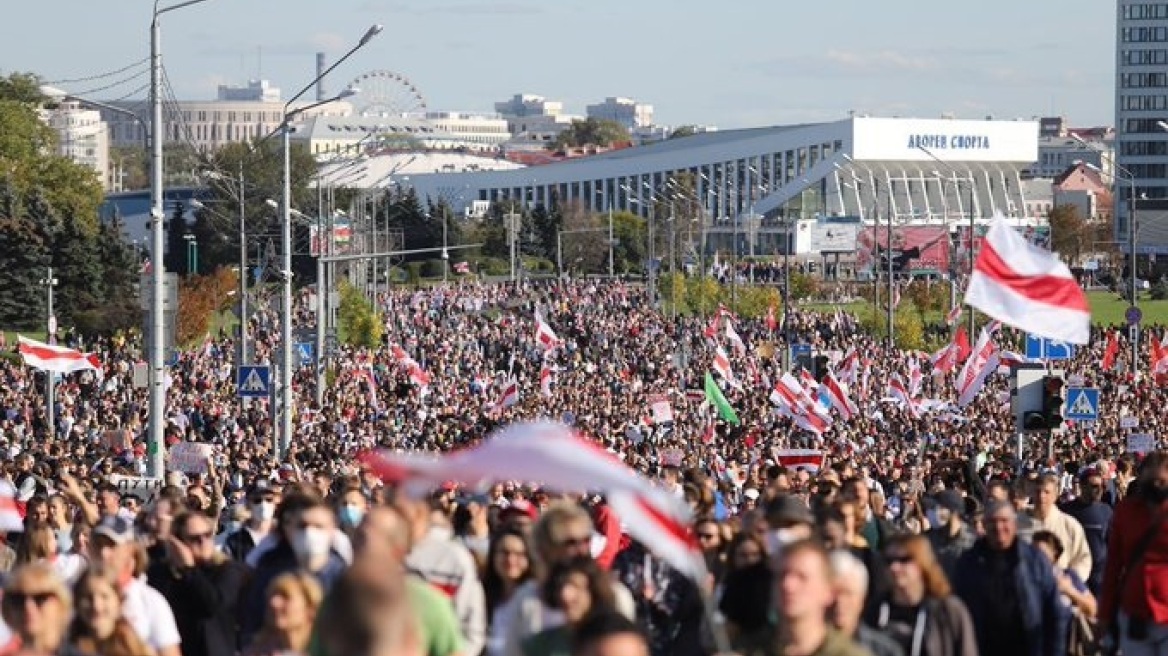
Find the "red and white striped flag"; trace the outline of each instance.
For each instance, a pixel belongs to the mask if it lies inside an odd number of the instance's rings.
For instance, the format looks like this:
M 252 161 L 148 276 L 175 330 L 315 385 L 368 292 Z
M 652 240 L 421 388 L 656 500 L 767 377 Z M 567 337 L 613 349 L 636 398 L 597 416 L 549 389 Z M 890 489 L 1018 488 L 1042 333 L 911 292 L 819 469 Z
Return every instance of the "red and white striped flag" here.
M 23 532 L 24 528 L 21 513 L 16 501 L 16 490 L 7 480 L 0 480 L 0 531 L 7 532 Z
M 1107 341 L 1104 354 L 1102 361 L 1102 368 L 1108 372 L 1114 369 L 1119 351 L 1119 345 L 1117 336 L 1114 330 L 1109 330 L 1107 334 Z
M 1090 308 L 1085 294 L 1066 265 L 1053 254 L 1028 242 L 999 215 L 993 221 L 980 250 L 965 296 L 966 303 L 992 317 L 1036 336 L 1078 344 L 1088 344 L 1090 336 Z
M 60 374 L 65 374 L 90 370 L 101 372 L 101 366 L 96 354 L 87 354 L 76 350 L 44 343 L 18 335 L 18 349 L 26 366 Z
M 561 343 L 558 337 L 549 325 L 545 322 L 540 314 L 536 313 L 535 320 L 536 318 L 536 341 L 545 349 L 551 349 L 555 348 Z
M 545 361 L 541 369 L 540 376 L 540 383 L 541 395 L 546 398 L 550 398 L 552 395 L 552 386 L 554 371 L 553 365 Z
M 715 356 L 713 362 L 713 369 L 728 383 L 737 386 L 738 384 L 731 368 L 730 360 L 724 349 L 720 346 L 715 346 Z
M 776 318 L 776 308 L 773 303 L 768 306 L 767 312 L 765 316 L 765 324 L 769 332 L 774 333 L 778 325 Z
M 998 359 L 997 347 L 992 340 L 990 331 L 983 329 L 972 355 L 966 362 L 957 380 L 958 406 L 963 408 L 969 404 L 980 390 L 989 374 L 997 369 Z
M 893 374 L 889 382 L 888 389 L 890 396 L 903 404 L 914 418 L 919 416 L 918 408 L 904 382 L 898 374 Z
M 912 397 L 918 396 L 923 382 L 923 374 L 917 359 L 914 358 L 909 361 L 909 378 L 908 391 Z
M 725 330 L 727 339 L 729 340 L 733 348 L 740 354 L 746 354 L 746 345 L 734 328 L 730 320 L 725 321 Z
M 495 405 L 495 409 L 502 409 L 510 407 L 517 404 L 520 397 L 518 384 L 515 379 L 511 378 L 505 385 L 502 391 L 502 395 L 499 400 Z
M 360 370 L 360 374 L 366 381 L 368 390 L 369 402 L 370 406 L 379 411 L 381 409 L 378 392 L 378 387 L 373 370 L 372 365 L 366 365 Z
M 560 424 L 541 422 L 513 424 L 493 434 L 478 446 L 438 457 L 382 452 L 362 456 L 361 461 L 384 480 L 406 483 L 406 490 L 421 494 L 450 481 L 472 486 L 488 481 L 524 480 L 553 484 L 558 490 L 571 491 L 599 490 L 604 493 L 609 503 L 631 537 L 646 545 L 670 565 L 695 581 L 705 581 L 707 572 L 701 551 L 689 529 L 691 514 L 683 500 L 660 489 L 628 467 L 615 456 Z
M 825 454 L 822 450 L 804 449 L 786 449 L 777 451 L 775 454 L 780 465 L 785 468 L 790 469 L 802 468 L 812 473 L 818 472 L 823 466 L 825 462 Z
M 963 309 L 962 305 L 958 304 L 953 307 L 946 315 L 946 324 L 950 326 L 954 325 L 961 317 Z
M 457 274 L 470 274 L 470 267 L 469 262 L 463 261 L 456 263 L 453 267 L 453 271 Z
M 820 397 L 826 396 L 832 405 L 846 422 L 858 413 L 858 406 L 850 399 L 846 386 L 836 379 L 834 375 L 827 374 L 820 386 Z

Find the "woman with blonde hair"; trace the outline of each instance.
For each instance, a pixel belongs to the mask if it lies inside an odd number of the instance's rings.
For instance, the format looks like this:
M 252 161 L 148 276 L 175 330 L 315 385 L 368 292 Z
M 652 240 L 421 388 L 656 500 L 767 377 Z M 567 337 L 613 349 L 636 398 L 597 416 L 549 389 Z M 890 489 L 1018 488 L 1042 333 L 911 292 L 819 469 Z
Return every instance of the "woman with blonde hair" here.
M 313 576 L 303 573 L 286 573 L 273 580 L 268 590 L 267 612 L 263 625 L 252 644 L 244 653 L 248 656 L 263 656 L 290 653 L 305 653 L 309 645 L 315 619 L 323 598 L 322 588 Z
M 885 633 L 900 645 L 906 656 L 978 656 L 976 635 L 970 614 L 962 601 L 955 596 L 927 538 L 921 535 L 899 535 L 890 537 L 883 553 L 891 576 L 891 590 L 873 601 L 875 616 L 868 618 L 868 624 Z
M 72 598 L 68 589 L 49 564 L 43 563 L 34 563 L 19 567 L 12 572 L 5 583 L 0 604 L 0 615 L 16 639 L 0 651 L 2 655 L 27 653 L 48 654 L 55 656 L 79 656 L 84 653 L 72 648 L 65 639 L 72 609 Z
M 83 574 L 73 587 L 76 601 L 76 612 L 70 627 L 70 644 L 83 651 L 104 656 L 154 656 L 155 651 L 139 638 L 134 629 L 123 616 L 122 598 L 116 578 L 111 571 L 102 567 L 93 567 Z

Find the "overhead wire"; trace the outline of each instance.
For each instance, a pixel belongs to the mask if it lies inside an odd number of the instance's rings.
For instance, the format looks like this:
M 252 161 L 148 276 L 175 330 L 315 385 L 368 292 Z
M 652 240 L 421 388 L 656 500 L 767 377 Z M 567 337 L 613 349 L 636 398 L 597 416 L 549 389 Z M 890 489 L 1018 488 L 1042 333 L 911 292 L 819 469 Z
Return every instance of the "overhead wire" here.
M 133 75 L 122 78 L 107 84 L 72 92 L 72 95 L 83 96 L 88 96 L 122 86 L 133 82 L 144 77 L 148 76 L 149 71 L 143 70 Z
M 75 78 L 54 80 L 45 82 L 48 85 L 56 85 L 73 84 L 93 81 L 115 76 L 149 61 L 149 56 L 129 64 L 121 68 L 97 74 Z

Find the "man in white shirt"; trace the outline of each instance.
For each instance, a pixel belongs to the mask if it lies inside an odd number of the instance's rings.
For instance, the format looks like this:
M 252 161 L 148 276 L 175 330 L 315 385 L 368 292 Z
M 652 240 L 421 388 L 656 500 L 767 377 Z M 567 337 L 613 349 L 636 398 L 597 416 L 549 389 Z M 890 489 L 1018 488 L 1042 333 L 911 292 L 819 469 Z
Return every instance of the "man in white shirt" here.
M 100 563 L 116 573 L 122 590 L 123 604 L 123 615 L 141 639 L 160 656 L 181 656 L 180 645 L 181 640 L 172 610 L 163 595 L 142 580 L 134 576 L 135 565 L 136 535 L 132 522 L 118 515 L 106 515 L 93 531 L 90 546 L 91 562 Z

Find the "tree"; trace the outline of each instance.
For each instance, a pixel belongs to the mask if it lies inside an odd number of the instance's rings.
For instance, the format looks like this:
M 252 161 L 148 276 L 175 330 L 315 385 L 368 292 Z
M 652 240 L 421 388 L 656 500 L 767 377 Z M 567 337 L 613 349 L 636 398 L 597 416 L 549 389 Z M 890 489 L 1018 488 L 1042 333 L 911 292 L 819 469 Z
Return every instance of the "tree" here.
M 628 130 L 619 122 L 589 117 L 583 120 L 576 120 L 567 128 L 560 133 L 554 141 L 549 144 L 548 149 L 555 151 L 562 151 L 570 148 L 593 147 L 609 147 L 617 143 L 627 142 L 631 139 Z
M 380 346 L 384 330 L 384 325 L 379 314 L 362 292 L 346 280 L 340 282 L 340 305 L 338 311 L 338 336 L 342 342 L 354 346 L 373 348 Z
M 672 131 L 668 137 L 669 140 L 688 137 L 697 134 L 697 127 L 693 125 L 683 125 Z
M 179 304 L 176 322 L 176 342 L 180 345 L 191 345 L 208 334 L 215 313 L 222 311 L 232 303 L 232 292 L 238 287 L 238 280 L 233 270 L 222 267 L 207 275 L 190 275 L 181 281 L 179 292 Z
M 92 230 L 74 217 L 66 217 L 61 223 L 60 229 L 51 237 L 51 260 L 55 276 L 58 280 L 56 312 L 63 321 L 72 321 L 74 314 L 100 305 L 106 298 L 104 291 L 104 278 L 96 243 L 96 230 Z
M 165 267 L 166 271 L 185 276 L 190 272 L 187 260 L 187 244 L 186 235 L 188 231 L 188 225 L 185 217 L 186 209 L 183 203 L 179 202 L 175 204 L 171 217 L 165 224 L 166 236 Z
M 0 259 L 4 264 L 0 269 L 0 325 L 15 328 L 33 328 L 45 325 L 45 293 L 38 281 L 44 277 L 49 261 L 49 246 L 35 224 L 24 216 L 0 216 Z
M 1078 263 L 1082 254 L 1086 250 L 1091 231 L 1089 224 L 1081 215 L 1077 205 L 1057 205 L 1049 211 L 1048 218 L 1051 234 L 1051 247 L 1068 265 L 1074 265 Z
M 562 231 L 571 231 L 561 236 L 562 252 L 560 254 L 557 242 L 556 256 L 562 255 L 563 265 L 566 269 L 584 272 L 598 272 L 607 270 L 608 247 L 606 243 L 607 235 L 598 216 L 589 212 L 587 208 L 577 202 L 557 208 L 561 218 Z
M 627 273 L 643 271 L 646 253 L 647 220 L 635 214 L 621 211 L 613 214 L 614 234 L 618 242 L 614 250 L 614 266 L 617 273 Z

